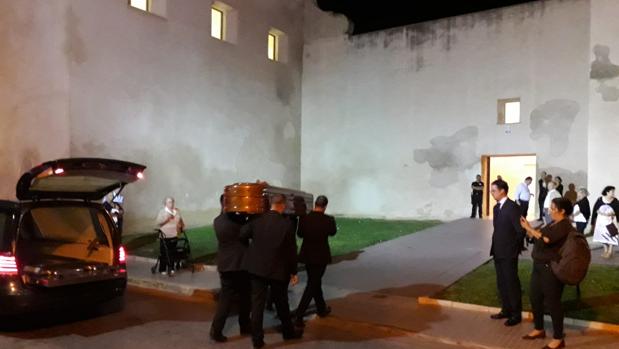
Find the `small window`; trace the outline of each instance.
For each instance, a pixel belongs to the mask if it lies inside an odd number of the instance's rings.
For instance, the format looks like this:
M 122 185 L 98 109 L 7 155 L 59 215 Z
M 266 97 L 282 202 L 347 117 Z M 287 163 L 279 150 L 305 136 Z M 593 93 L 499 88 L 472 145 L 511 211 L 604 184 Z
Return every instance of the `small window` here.
M 129 5 L 134 8 L 163 17 L 165 17 L 167 12 L 167 0 L 129 0 Z
M 219 1 L 215 1 L 211 8 L 211 37 L 223 41 L 232 43 L 236 43 L 237 39 L 238 13 L 235 9 L 228 5 Z
M 211 36 L 215 38 L 220 40 L 224 40 L 224 12 L 215 8 L 211 8 Z
M 150 1 L 148 0 L 130 0 L 130 6 L 147 12 L 149 11 L 149 5 Z
M 276 29 L 271 29 L 268 34 L 267 39 L 267 57 L 269 60 L 281 62 L 287 62 L 288 41 L 287 36 L 284 32 Z
M 502 99 L 498 100 L 498 124 L 515 124 L 520 123 L 520 98 L 511 98 L 509 99 Z
M 269 33 L 268 36 L 268 58 L 271 60 L 277 61 L 278 59 L 277 54 L 277 50 L 278 42 L 277 37 L 275 34 Z

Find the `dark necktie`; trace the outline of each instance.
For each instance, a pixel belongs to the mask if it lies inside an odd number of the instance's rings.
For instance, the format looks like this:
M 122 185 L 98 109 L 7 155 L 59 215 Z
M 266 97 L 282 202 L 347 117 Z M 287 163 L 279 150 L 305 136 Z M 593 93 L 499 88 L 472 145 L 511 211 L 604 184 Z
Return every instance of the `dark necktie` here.
M 500 203 L 498 203 L 494 206 L 493 213 L 494 211 L 494 216 L 498 216 L 498 215 L 500 211 Z

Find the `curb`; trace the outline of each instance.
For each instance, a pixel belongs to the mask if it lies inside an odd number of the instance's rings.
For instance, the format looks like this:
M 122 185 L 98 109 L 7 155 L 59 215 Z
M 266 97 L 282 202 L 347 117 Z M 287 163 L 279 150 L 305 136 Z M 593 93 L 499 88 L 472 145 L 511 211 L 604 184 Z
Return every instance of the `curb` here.
M 133 278 L 129 276 L 127 283 L 130 286 L 165 292 L 183 295 L 186 296 L 198 296 L 210 299 L 215 300 L 218 293 L 219 289 L 205 289 L 184 285 L 152 279 Z
M 473 304 L 463 303 L 426 297 L 418 297 L 418 304 L 423 305 L 430 305 L 456 309 L 489 313 L 498 313 L 501 309 L 497 307 L 492 307 Z M 619 333 L 619 325 L 600 322 L 583 320 L 570 318 L 564 318 L 564 324 L 585 329 L 605 331 L 615 333 Z M 533 316 L 531 312 L 522 312 L 522 318 L 529 321 L 533 321 Z M 550 317 L 545 314 L 545 320 L 550 322 Z
M 131 255 L 127 255 L 127 258 L 126 256 L 128 262 L 137 262 L 146 263 L 154 265 L 157 261 L 157 258 L 152 258 L 140 256 Z M 199 263 L 194 264 L 199 267 L 201 271 L 202 270 L 213 272 L 217 272 L 217 267 L 218 266 Z

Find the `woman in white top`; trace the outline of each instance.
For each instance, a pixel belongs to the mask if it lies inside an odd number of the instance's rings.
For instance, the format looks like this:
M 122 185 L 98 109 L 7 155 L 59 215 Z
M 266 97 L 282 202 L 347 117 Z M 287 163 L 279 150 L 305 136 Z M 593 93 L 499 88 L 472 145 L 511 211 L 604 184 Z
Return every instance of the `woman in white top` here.
M 603 258 L 610 258 L 613 253 L 613 247 L 619 244 L 618 235 L 612 236 L 612 235 L 608 227 L 612 224 L 617 225 L 617 216 L 619 209 L 619 202 L 615 197 L 615 188 L 611 186 L 607 186 L 602 193 L 602 197 L 599 198 L 594 206 L 592 220 L 592 225 L 594 225 L 594 233 L 593 242 L 603 243 L 604 249 L 602 255 Z
M 577 200 L 574 205 L 573 216 L 573 220 L 576 226 L 577 231 L 583 234 L 589 220 L 591 211 L 589 202 L 587 198 L 589 194 L 586 188 L 579 188 L 577 192 Z
M 175 206 L 175 200 L 171 197 L 166 197 L 164 201 L 164 206 L 159 213 L 156 221 L 159 229 L 165 238 L 160 240 L 160 255 L 159 272 L 163 275 L 165 275 L 169 272 L 172 276 L 174 273 L 174 266 L 175 262 L 174 253 L 176 249 L 178 234 L 184 230 L 184 223 L 179 210 Z M 170 253 L 165 253 L 167 249 Z
M 549 224 L 553 221 L 552 220 L 549 213 L 551 203 L 553 199 L 562 197 L 562 195 L 556 190 L 557 184 L 555 181 L 550 181 L 548 184 L 548 192 L 544 202 L 544 214 L 543 219 L 544 217 L 544 222 L 547 226 Z

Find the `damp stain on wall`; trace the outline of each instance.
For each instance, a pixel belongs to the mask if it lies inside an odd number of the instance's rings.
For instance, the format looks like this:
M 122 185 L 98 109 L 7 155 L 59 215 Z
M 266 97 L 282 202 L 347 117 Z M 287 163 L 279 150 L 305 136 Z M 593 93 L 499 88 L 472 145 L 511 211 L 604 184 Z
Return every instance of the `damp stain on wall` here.
M 602 96 L 602 100 L 606 102 L 615 102 L 619 100 L 619 88 L 617 85 L 617 79 L 619 76 L 619 65 L 613 64 L 610 58 L 610 47 L 598 44 L 594 46 L 593 51 L 595 58 L 591 65 L 590 78 L 597 81 L 599 84 L 595 91 Z
M 356 35 L 349 35 L 348 39 L 351 47 L 357 50 L 372 49 L 388 49 L 393 46 L 404 47 L 412 52 L 411 67 L 416 71 L 422 70 L 426 64 L 426 58 L 424 54 L 424 48 L 439 46 L 444 51 L 449 52 L 458 42 L 458 37 L 478 26 L 485 26 L 489 34 L 498 34 L 504 29 L 504 23 L 516 23 L 524 26 L 526 19 L 544 17 L 548 4 L 544 1 L 535 1 L 529 3 L 521 4 L 513 8 L 501 8 L 431 21 L 412 24 L 406 26 L 388 29 Z
M 559 156 L 565 153 L 569 144 L 569 134 L 576 117 L 580 110 L 580 106 L 576 101 L 563 99 L 557 99 L 548 101 L 534 109 L 531 113 L 530 118 L 530 138 L 536 141 L 544 141 L 548 140 L 550 145 L 550 154 L 553 156 Z
M 477 142 L 479 135 L 478 127 L 470 126 L 460 130 L 449 136 L 441 136 L 431 139 L 429 148 L 414 150 L 414 161 L 420 164 L 426 163 L 432 168 L 430 184 L 435 187 L 446 187 L 457 182 L 459 174 L 465 170 L 479 163 L 479 158 L 477 152 Z
M 71 6 L 68 6 L 66 12 L 65 35 L 66 35 L 64 47 L 65 54 L 70 62 L 78 64 L 78 65 L 86 62 L 87 58 L 86 46 L 79 32 L 79 19 Z
M 576 188 L 585 187 L 587 186 L 588 180 L 587 172 L 581 170 L 579 171 L 574 171 L 560 167 L 546 167 L 539 169 L 540 173 L 543 171 L 548 174 L 553 176 L 553 178 L 557 176 L 561 177 L 563 185 L 566 191 L 569 185 L 570 184 L 574 184 Z M 602 190 L 602 188 L 588 188 L 591 193 L 597 192 Z

